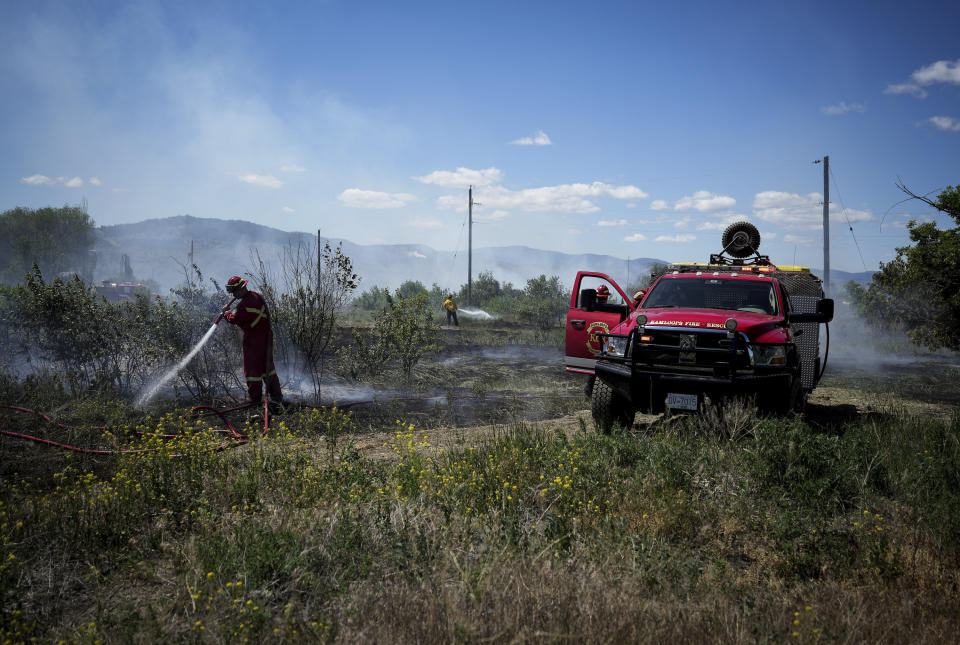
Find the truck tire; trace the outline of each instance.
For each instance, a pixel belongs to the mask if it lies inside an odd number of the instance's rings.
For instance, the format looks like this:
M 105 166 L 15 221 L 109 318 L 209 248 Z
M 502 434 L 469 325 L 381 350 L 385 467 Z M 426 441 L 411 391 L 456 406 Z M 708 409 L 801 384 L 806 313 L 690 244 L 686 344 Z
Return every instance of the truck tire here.
M 771 390 L 767 392 L 764 398 L 767 403 L 757 406 L 776 416 L 787 416 L 796 411 L 801 413 L 805 402 L 805 393 L 803 389 L 799 372 L 797 372 L 792 381 L 790 386 Z
M 609 434 L 615 425 L 619 425 L 624 428 L 632 427 L 635 412 L 627 399 L 618 393 L 606 383 L 598 378 L 594 383 L 591 399 L 591 410 L 593 419 L 597 428 L 605 434 Z
M 760 244 L 760 234 L 758 230 L 751 222 L 741 221 L 729 225 L 725 230 L 722 236 L 722 242 L 725 252 L 731 256 L 737 258 L 744 258 L 755 254 Z

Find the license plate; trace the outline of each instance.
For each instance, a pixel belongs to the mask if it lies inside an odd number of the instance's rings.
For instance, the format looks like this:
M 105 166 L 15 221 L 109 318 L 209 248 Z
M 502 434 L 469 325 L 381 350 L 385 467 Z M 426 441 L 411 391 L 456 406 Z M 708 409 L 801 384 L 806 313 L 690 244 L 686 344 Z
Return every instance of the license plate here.
M 698 408 L 698 398 L 697 394 L 668 393 L 666 403 L 668 408 L 675 409 L 679 409 L 696 411 Z

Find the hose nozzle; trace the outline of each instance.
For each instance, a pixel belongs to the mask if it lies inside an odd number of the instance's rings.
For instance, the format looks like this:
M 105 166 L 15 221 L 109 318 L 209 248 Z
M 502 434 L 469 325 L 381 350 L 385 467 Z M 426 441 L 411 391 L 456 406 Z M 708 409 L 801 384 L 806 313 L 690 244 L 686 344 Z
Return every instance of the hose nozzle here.
M 225 312 L 239 299 L 235 297 L 228 303 L 222 307 L 222 312 L 217 316 L 213 325 L 217 325 L 223 318 Z

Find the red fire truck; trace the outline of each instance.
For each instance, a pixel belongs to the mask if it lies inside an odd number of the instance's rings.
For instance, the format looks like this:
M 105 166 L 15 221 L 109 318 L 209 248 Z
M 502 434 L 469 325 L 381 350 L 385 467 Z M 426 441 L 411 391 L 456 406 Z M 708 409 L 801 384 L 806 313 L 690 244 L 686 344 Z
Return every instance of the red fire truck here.
M 722 235 L 723 249 L 706 263 L 672 263 L 653 275 L 653 282 L 637 304 L 608 275 L 587 271 L 576 274 L 566 325 L 566 370 L 587 375 L 593 420 L 606 433 L 615 425 L 630 427 L 636 412 L 658 413 L 667 410 L 699 410 L 705 403 L 731 396 L 753 396 L 760 408 L 784 415 L 803 406 L 807 394 L 815 388 L 825 368 L 826 353 L 820 355 L 819 326 L 833 320 L 833 301 L 824 297 L 821 280 L 804 267 L 775 265 L 757 253 L 761 235 L 750 222 L 731 224 Z M 597 299 L 597 291 L 603 284 L 613 288 L 610 297 Z

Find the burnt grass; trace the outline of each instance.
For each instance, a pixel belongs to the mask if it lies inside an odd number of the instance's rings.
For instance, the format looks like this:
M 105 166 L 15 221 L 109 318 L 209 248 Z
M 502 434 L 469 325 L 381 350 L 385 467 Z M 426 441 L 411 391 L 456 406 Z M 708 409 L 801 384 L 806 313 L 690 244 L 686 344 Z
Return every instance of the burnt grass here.
M 327 392 L 324 401 L 352 411 L 360 427 L 376 429 L 401 417 L 427 428 L 498 424 L 555 418 L 589 408 L 589 400 L 584 394 L 585 376 L 565 372 L 561 334 L 553 334 L 554 345 L 523 343 L 529 330 L 518 324 L 495 322 L 478 323 L 471 321 L 458 330 L 444 329 L 439 354 L 427 354 L 409 377 L 390 372 L 377 383 L 345 389 L 347 396 L 337 399 L 342 387 Z M 878 397 L 906 402 L 923 402 L 946 408 L 960 405 L 960 356 L 945 352 L 902 352 L 860 347 L 847 348 L 835 341 L 822 381 L 804 408 L 803 419 L 816 428 L 837 430 L 850 423 L 889 416 L 874 404 Z M 818 395 L 818 391 L 841 389 L 841 400 Z M 641 415 L 636 420 L 641 425 L 655 420 Z
M 584 377 L 564 372 L 564 350 L 559 345 L 530 344 L 529 330 L 515 324 L 496 322 L 479 324 L 471 331 L 466 323 L 459 329 L 445 328 L 441 333 L 440 352 L 426 354 L 410 376 L 389 372 L 378 379 L 357 384 L 341 383 L 327 389 L 323 394 L 324 402 L 351 411 L 359 427 L 377 430 L 401 417 L 420 427 L 429 428 L 501 424 L 557 418 L 590 405 L 584 395 Z M 550 340 L 562 338 L 555 331 Z

